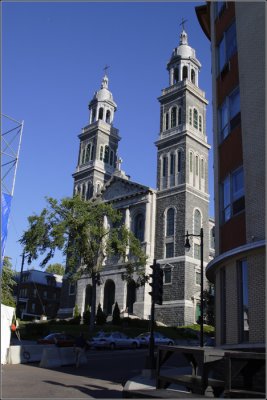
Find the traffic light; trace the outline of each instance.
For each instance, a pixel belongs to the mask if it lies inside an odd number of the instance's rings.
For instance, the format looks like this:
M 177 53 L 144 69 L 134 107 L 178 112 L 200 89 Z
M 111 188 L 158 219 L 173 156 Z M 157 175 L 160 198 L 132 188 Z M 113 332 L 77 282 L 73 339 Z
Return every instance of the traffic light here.
M 158 263 L 157 266 L 155 278 L 154 298 L 154 302 L 159 305 L 162 305 L 163 297 L 163 272 Z
M 159 264 L 154 261 L 154 264 L 149 267 L 152 268 L 153 272 L 150 276 L 152 279 L 151 283 L 148 284 L 152 287 L 152 289 L 149 293 L 152 297 L 152 299 L 155 304 L 162 305 L 163 291 L 163 272 L 160 267 L 160 264 Z

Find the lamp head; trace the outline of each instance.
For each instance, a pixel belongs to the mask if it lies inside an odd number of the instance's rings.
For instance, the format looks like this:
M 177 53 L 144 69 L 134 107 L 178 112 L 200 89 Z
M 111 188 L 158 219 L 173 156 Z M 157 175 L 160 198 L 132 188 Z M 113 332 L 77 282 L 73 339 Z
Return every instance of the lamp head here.
M 191 247 L 190 245 L 188 232 L 187 230 L 185 245 L 184 246 L 186 251 L 189 252 Z

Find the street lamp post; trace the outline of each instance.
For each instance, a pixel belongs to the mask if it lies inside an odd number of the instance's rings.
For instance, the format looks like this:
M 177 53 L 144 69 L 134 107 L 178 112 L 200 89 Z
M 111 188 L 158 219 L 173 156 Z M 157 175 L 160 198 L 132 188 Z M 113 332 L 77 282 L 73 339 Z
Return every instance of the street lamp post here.
M 204 329 L 204 302 L 203 298 L 204 284 L 204 277 L 203 258 L 203 228 L 200 229 L 200 233 L 199 235 L 193 234 L 189 234 L 187 230 L 185 245 L 185 249 L 189 252 L 191 245 L 190 247 L 189 237 L 200 237 L 200 250 L 201 270 L 201 278 L 200 299 L 200 309 L 201 313 L 200 322 L 200 347 L 203 347 Z

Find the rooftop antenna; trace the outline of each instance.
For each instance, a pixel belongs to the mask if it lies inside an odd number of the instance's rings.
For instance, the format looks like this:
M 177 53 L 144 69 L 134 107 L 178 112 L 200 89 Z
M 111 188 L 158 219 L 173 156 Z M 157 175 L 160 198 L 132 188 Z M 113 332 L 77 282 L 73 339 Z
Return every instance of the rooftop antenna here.
M 185 22 L 189 21 L 187 20 L 183 18 L 182 19 L 182 23 L 181 21 L 180 26 L 181 24 L 184 31 L 184 26 Z

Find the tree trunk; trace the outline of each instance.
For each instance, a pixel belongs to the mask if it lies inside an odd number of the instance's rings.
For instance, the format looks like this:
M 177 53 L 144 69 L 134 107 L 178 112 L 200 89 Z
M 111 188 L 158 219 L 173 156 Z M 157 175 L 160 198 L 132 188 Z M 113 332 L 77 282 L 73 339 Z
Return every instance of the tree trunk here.
M 90 336 L 93 332 L 94 327 L 95 323 L 96 307 L 96 275 L 93 271 L 92 273 L 92 295 L 91 312 L 90 317 L 89 332 Z

